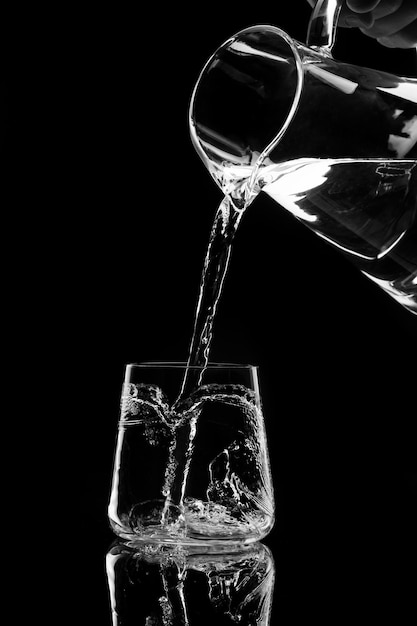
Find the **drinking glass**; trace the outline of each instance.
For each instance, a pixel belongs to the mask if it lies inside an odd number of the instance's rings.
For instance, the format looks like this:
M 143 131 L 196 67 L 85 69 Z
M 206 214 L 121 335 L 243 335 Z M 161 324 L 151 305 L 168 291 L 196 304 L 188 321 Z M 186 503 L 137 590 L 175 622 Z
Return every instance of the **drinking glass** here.
M 193 545 L 212 543 L 245 544 L 260 540 L 271 530 L 274 522 L 274 498 L 265 427 L 260 398 L 257 367 L 252 365 L 209 363 L 204 367 L 193 367 L 193 379 L 198 381 L 190 392 L 180 394 L 181 385 L 191 366 L 177 362 L 159 362 L 127 365 L 123 389 L 112 485 L 108 511 L 111 527 L 120 537 L 150 542 L 181 543 Z

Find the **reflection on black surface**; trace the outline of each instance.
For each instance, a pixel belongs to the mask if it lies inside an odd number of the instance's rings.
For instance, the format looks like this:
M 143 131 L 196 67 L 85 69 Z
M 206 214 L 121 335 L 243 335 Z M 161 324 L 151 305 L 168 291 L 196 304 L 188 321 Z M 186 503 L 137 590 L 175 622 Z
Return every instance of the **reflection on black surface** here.
M 262 544 L 257 543 L 230 553 L 221 548 L 191 548 L 177 545 L 163 546 L 152 544 L 138 544 L 115 542 L 105 556 L 113 626 L 195 626 L 214 625 L 219 626 L 231 624 L 268 626 L 270 622 L 275 573 L 274 563 L 270 550 Z

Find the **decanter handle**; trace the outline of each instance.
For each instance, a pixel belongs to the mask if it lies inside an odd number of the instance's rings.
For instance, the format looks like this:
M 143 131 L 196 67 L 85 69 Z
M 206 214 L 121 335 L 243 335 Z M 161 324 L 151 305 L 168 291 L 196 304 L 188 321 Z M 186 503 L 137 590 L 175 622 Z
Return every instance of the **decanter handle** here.
M 335 36 L 339 17 L 343 2 L 343 0 L 317 0 L 317 2 L 311 16 L 308 27 L 307 36 L 307 46 L 328 56 L 331 56 L 331 51 L 335 42 Z

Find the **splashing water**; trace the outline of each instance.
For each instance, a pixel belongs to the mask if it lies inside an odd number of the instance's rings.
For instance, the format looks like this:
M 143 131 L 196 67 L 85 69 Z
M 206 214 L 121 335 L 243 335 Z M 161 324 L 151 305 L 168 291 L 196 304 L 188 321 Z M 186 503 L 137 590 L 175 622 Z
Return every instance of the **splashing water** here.
M 115 466 L 119 468 L 114 481 L 109 510 L 112 525 L 118 534 L 133 534 L 150 539 L 178 540 L 187 538 L 191 541 L 211 537 L 235 540 L 260 539 L 273 524 L 273 504 L 272 483 L 262 416 L 255 393 L 241 385 L 203 385 L 172 408 L 160 388 L 152 385 L 139 385 L 127 384 L 124 391 Z M 149 497 L 138 500 L 134 494 L 145 491 Z M 193 481 L 188 481 L 191 464 L 193 468 Z M 128 475 L 122 475 L 124 466 L 131 468 Z M 160 467 L 159 472 L 148 473 L 150 468 Z

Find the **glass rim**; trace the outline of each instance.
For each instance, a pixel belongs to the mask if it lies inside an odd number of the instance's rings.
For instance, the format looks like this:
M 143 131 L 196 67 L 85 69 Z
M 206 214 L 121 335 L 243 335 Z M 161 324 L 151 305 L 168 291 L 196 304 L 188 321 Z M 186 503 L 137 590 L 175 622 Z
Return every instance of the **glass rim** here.
M 155 368 L 155 369 L 162 368 L 182 369 L 186 368 L 199 370 L 214 369 L 258 369 L 258 365 L 223 362 L 211 362 L 209 361 L 207 365 L 188 365 L 186 361 L 144 361 L 146 362 L 133 363 L 129 363 L 125 365 L 126 370 L 136 368 L 140 369 Z

